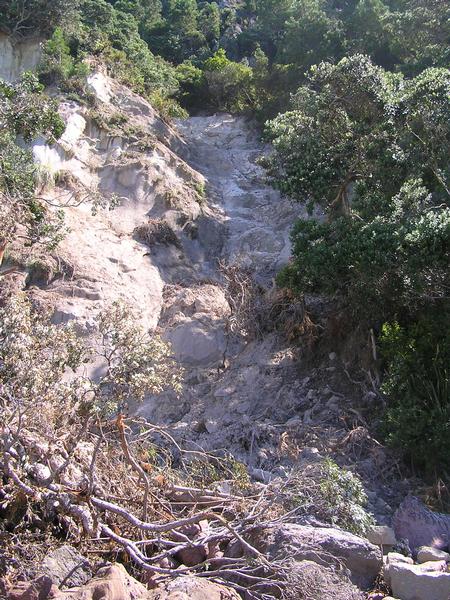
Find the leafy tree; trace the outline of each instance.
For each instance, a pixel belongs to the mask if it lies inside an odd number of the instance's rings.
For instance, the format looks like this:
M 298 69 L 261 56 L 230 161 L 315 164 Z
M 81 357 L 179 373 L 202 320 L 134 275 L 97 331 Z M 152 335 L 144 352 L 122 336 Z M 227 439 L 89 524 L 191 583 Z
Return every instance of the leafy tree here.
M 78 5 L 78 0 L 0 0 L 0 20 L 1 26 L 10 36 L 18 38 L 38 35 L 45 36 L 51 33 L 56 26 L 73 18 L 76 9 Z
M 70 79 L 82 79 L 87 76 L 89 70 L 89 66 L 73 57 L 65 35 L 62 29 L 57 27 L 52 36 L 43 46 L 42 58 L 38 69 L 40 80 L 47 84 L 58 82 L 62 88 Z M 84 84 L 80 83 L 81 87 Z
M 299 220 L 292 231 L 293 259 L 279 274 L 278 282 L 300 293 L 319 293 L 335 297 L 337 310 L 345 309 L 350 321 L 383 330 L 382 341 L 388 369 L 384 389 L 388 399 L 385 420 L 387 439 L 401 449 L 419 466 L 448 467 L 448 435 L 450 424 L 450 406 L 448 376 L 448 353 L 450 229 L 448 146 L 450 139 L 450 75 L 448 70 L 431 68 L 410 81 L 387 73 L 362 55 L 343 59 L 336 65 L 323 63 L 311 70 L 308 83 L 299 90 L 293 101 L 293 110 L 269 123 L 269 132 L 274 140 L 274 154 L 269 161 L 270 173 L 282 191 L 322 206 L 327 212 L 327 220 Z
M 204 74 L 208 87 L 208 91 L 215 106 L 222 110 L 241 111 L 246 107 L 253 102 L 253 73 L 251 68 L 245 64 L 233 62 L 227 58 L 224 50 L 220 49 L 209 59 L 204 63 Z
M 394 0 L 393 9 L 389 18 L 389 27 L 391 31 L 390 45 L 399 69 L 407 75 L 416 75 L 428 67 L 448 67 L 450 59 L 450 6 L 446 0 Z
M 268 123 L 267 132 L 273 142 L 274 152 L 269 162 L 269 171 L 275 184 L 285 193 L 298 199 L 320 204 L 328 209 L 343 213 L 349 213 L 349 193 L 357 180 L 373 178 L 375 170 L 379 174 L 380 167 L 393 140 L 388 109 L 398 82 L 366 57 L 358 55 L 342 60 L 336 65 L 323 63 L 311 69 L 308 84 L 299 89 L 293 100 L 293 109 Z
M 332 57 L 342 55 L 343 36 L 342 25 L 340 21 L 326 12 L 326 2 L 322 0 L 296 0 L 295 7 L 290 18 L 285 24 L 286 32 L 280 47 L 279 56 L 283 62 L 292 63 L 301 74 L 314 64 Z
M 221 30 L 221 22 L 219 6 L 215 1 L 210 3 L 205 3 L 199 12 L 198 21 L 198 28 L 203 35 L 210 47 L 214 49 L 214 48 L 219 41 Z
M 21 134 L 26 141 L 30 141 L 40 133 L 52 138 L 58 138 L 64 132 L 64 124 L 57 112 L 57 103 L 43 94 L 43 87 L 39 82 L 36 76 L 30 73 L 25 73 L 21 81 L 16 84 L 10 84 L 0 80 L 0 129 L 9 131 L 17 135 Z
M 151 336 L 144 332 L 130 309 L 124 304 L 116 303 L 101 312 L 96 319 L 99 342 L 98 351 L 93 353 L 76 334 L 74 327 L 70 325 L 59 326 L 50 324 L 50 315 L 34 310 L 24 294 L 16 294 L 7 300 L 5 305 L 0 308 L 0 400 L 4 413 L 12 419 L 17 411 L 28 416 L 42 433 L 64 424 L 68 428 L 68 421 L 78 421 L 87 414 L 109 416 L 125 411 L 130 400 L 141 400 L 146 393 L 157 394 L 166 389 L 180 390 L 181 372 L 170 357 L 171 347 L 157 336 Z M 98 383 L 75 374 L 77 369 L 84 363 L 95 358 L 102 359 L 105 364 L 105 373 Z M 73 377 L 69 380 L 64 377 L 67 372 L 73 372 Z
M 355 7 L 354 11 L 348 20 L 347 27 L 347 34 L 349 38 L 348 45 L 351 49 L 355 49 L 370 56 L 375 63 L 386 68 L 392 68 L 395 64 L 396 60 L 391 51 L 391 46 L 392 30 L 389 25 L 390 21 L 390 12 L 388 6 L 381 0 L 360 0 Z
M 379 327 L 383 321 L 408 314 L 414 315 L 425 307 L 431 299 L 436 302 L 445 300 L 449 282 L 447 265 L 449 257 L 450 239 L 450 209 L 436 211 L 433 207 L 431 198 L 420 182 L 414 180 L 405 183 L 398 194 L 392 198 L 386 210 L 366 222 L 356 217 L 340 217 L 330 222 L 298 221 L 292 232 L 294 261 L 280 273 L 279 282 L 301 293 L 309 292 L 333 295 L 359 320 Z M 368 194 L 364 200 L 369 204 L 376 202 L 378 198 Z
M 131 5 L 124 6 L 120 3 L 113 5 L 105 0 L 80 0 L 79 23 L 68 32 L 68 38 L 66 42 L 70 49 L 76 71 L 81 60 L 87 55 L 93 55 L 101 58 L 106 64 L 109 69 L 109 73 L 123 83 L 130 86 L 136 92 L 146 95 L 156 92 L 162 96 L 167 96 L 174 93 L 178 88 L 174 69 L 159 57 L 154 56 L 140 35 L 138 22 L 131 12 Z M 119 10 L 120 6 L 128 10 Z M 145 4 L 142 10 L 145 15 Z
M 207 102 L 207 95 L 206 82 L 202 70 L 189 61 L 186 61 L 177 66 L 176 72 L 178 81 L 180 85 L 180 90 L 177 96 L 182 105 L 190 109 L 196 108 L 202 105 L 202 102 Z
M 394 78 L 361 55 L 341 60 L 337 65 L 325 63 L 311 70 L 309 85 L 300 89 L 294 100 L 294 109 L 269 123 L 269 132 L 274 141 L 274 154 L 269 162 L 270 173 L 282 191 L 325 207 L 328 213 L 329 222 L 300 221 L 293 230 L 295 260 L 280 277 L 282 282 L 302 291 L 337 292 L 356 311 L 372 314 L 373 320 L 387 319 L 405 309 L 413 312 L 429 298 L 444 298 L 447 282 L 445 262 L 448 252 L 450 215 L 444 203 L 449 201 L 446 149 L 450 137 L 448 97 L 450 90 L 450 76 L 445 70 L 430 69 L 410 83 Z
M 30 151 L 17 144 L 17 136 L 21 136 L 27 143 L 40 135 L 47 137 L 50 141 L 59 138 L 64 130 L 64 124 L 56 110 L 57 104 L 42 93 L 43 89 L 35 75 L 25 74 L 22 81 L 14 85 L 0 81 L 0 194 L 1 198 L 0 215 L 0 240 L 3 244 L 13 239 L 19 225 L 24 226 L 30 243 L 43 242 L 51 247 L 59 241 L 63 224 L 59 213 L 50 216 L 41 201 L 37 200 L 34 194 L 37 183 L 37 173 Z

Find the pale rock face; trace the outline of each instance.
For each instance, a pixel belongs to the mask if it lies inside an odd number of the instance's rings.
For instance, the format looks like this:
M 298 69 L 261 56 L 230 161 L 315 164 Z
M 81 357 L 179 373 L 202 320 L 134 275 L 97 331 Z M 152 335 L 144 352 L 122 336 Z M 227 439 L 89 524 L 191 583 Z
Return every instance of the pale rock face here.
M 66 144 L 70 146 L 77 144 L 80 139 L 85 131 L 87 122 L 85 118 L 81 114 L 74 112 L 76 113 L 70 111 L 70 105 L 64 105 L 60 109 L 61 112 L 63 112 L 65 107 L 68 113 L 66 123 L 66 128 L 60 140 L 61 144 Z
M 88 89 L 95 94 L 98 100 L 102 102 L 109 103 L 111 99 L 112 92 L 111 91 L 110 81 L 104 74 L 97 72 L 88 76 L 87 81 Z
M 33 70 L 38 64 L 41 58 L 42 49 L 40 40 L 31 39 L 20 42 L 12 42 L 11 38 L 0 32 L 0 78 L 8 82 L 13 82 L 20 78 L 25 71 Z
M 41 169 L 53 176 L 62 169 L 63 161 L 60 154 L 56 148 L 48 146 L 43 140 L 38 140 L 32 143 L 32 152 L 35 163 L 39 165 Z

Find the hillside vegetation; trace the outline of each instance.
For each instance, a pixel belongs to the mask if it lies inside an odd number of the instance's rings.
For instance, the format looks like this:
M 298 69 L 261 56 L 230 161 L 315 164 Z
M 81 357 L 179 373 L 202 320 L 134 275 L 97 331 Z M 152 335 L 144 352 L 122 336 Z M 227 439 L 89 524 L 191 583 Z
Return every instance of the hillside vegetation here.
M 0 0 L 0 30 L 16 43 L 28 39 L 42 40 L 42 57 L 36 70 L 13 82 L 0 81 L 0 394 L 4 482 L 17 490 L 0 497 L 0 508 L 12 532 L 18 522 L 28 542 L 27 515 L 57 514 L 62 508 L 89 538 L 100 536 L 117 545 L 143 570 L 149 559 L 166 575 L 173 575 L 175 553 L 192 549 L 185 527 L 211 520 L 214 531 L 205 534 L 207 554 L 185 570 L 205 562 L 215 578 L 216 560 L 227 558 L 240 575 L 233 587 L 241 592 L 255 578 L 254 598 L 287 597 L 277 557 L 269 564 L 255 545 L 249 551 L 258 568 L 225 556 L 224 551 L 252 528 L 261 503 L 270 527 L 297 502 L 328 523 L 365 535 L 374 520 L 366 511 L 367 499 L 358 476 L 328 460 L 314 468 L 312 490 L 307 476 L 289 479 L 276 501 L 256 492 L 244 463 L 227 452 L 218 458 L 191 445 L 187 461 L 177 441 L 158 426 L 126 423 L 140 401 L 158 395 L 181 411 L 184 381 L 201 386 L 227 375 L 228 360 L 276 331 L 295 343 L 309 365 L 320 365 L 323 357 L 341 354 L 347 379 L 375 397 L 372 435 L 390 447 L 404 469 L 447 493 L 450 478 L 450 4 L 445 0 L 247 0 L 219 3 L 199 0 Z M 74 277 L 74 267 L 57 253 L 61 243 L 83 221 L 87 232 L 113 245 L 132 238 L 133 261 L 106 258 L 99 271 L 118 270 L 122 284 L 144 255 L 152 261 L 142 288 L 152 280 L 154 267 L 171 274 L 151 288 L 161 319 L 142 306 L 128 306 L 118 299 L 93 315 L 84 329 L 77 323 L 58 325 L 39 293 L 52 281 Z M 208 375 L 186 367 L 182 352 L 175 361 L 176 336 L 195 335 L 204 328 L 213 340 Z M 228 137 L 214 139 L 217 122 L 203 116 L 225 112 L 248 119 L 266 145 L 257 165 L 242 160 L 256 152 L 252 140 L 221 123 Z M 149 558 L 137 541 L 149 518 L 163 518 L 169 523 L 163 532 L 161 556 Z M 68 492 L 60 477 L 83 443 L 89 439 L 92 457 L 80 467 L 81 489 Z M 43 434 L 49 442 L 46 461 L 53 452 L 60 462 L 39 471 L 30 436 Z M 104 217 L 96 230 L 96 214 L 125 204 L 133 184 L 135 206 L 122 220 Z M 204 490 L 220 505 L 220 517 L 201 511 L 189 495 Z M 72 171 L 36 163 L 35 146 L 62 157 Z M 170 484 L 189 497 L 189 516 L 176 514 L 178 497 L 169 499 L 160 491 Z M 75 130 L 82 120 L 86 146 L 63 136 L 68 121 Z M 240 154 L 220 155 L 221 145 L 237 137 Z M 191 149 L 173 124 L 194 115 L 186 129 Z M 51 535 L 68 535 L 74 525 L 58 520 Z M 134 474 L 140 488 L 127 498 L 126 476 Z M 102 101 L 91 79 L 99 74 L 108 100 Z M 121 537 L 116 531 L 117 518 L 125 516 L 130 529 Z M 214 388 L 219 400 L 237 389 L 233 380 L 224 390 Z M 194 433 L 218 433 L 206 420 Z M 238 374 L 256 387 L 259 375 Z M 220 227 L 231 216 L 226 243 Z M 251 499 L 245 507 L 236 500 L 241 492 Z M 213 156 L 223 157 L 223 166 L 208 164 Z M 286 222 L 290 230 L 290 257 L 283 256 L 288 243 Z M 200 352 L 192 338 L 186 354 Z M 220 213 L 215 203 L 219 195 L 227 211 Z M 221 261 L 223 247 L 229 254 L 231 266 Z M 256 229 L 246 230 L 252 209 Z M 144 298 L 136 284 L 129 296 Z M 261 588 L 264 578 L 278 590 Z M 158 330 L 148 332 L 148 322 L 158 323 Z M 292 449 L 288 436 L 278 446 Z M 123 481 L 108 477 L 116 468 Z M 163 336 L 165 326 L 179 333 Z M 108 494 L 125 505 L 105 501 Z M 254 440 L 246 441 L 251 459 Z M 203 267 L 212 256 L 218 265 Z M 203 161 L 206 180 L 196 162 Z M 145 205 L 151 187 L 152 205 Z

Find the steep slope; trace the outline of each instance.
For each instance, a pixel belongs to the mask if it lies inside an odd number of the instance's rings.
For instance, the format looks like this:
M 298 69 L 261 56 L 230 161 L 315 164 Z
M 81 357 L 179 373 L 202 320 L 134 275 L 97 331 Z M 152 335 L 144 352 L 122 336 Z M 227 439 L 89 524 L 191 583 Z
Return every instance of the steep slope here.
M 211 451 L 224 450 L 245 463 L 254 477 L 265 481 L 276 476 L 285 477 L 294 466 L 312 463 L 323 453 L 357 469 L 365 480 L 372 501 L 370 506 L 380 520 L 385 520 L 391 509 L 385 502 L 396 497 L 397 491 L 377 479 L 386 457 L 378 444 L 371 438 L 363 418 L 354 410 L 355 398 L 351 387 L 343 385 L 343 371 L 334 354 L 313 369 L 299 360 L 299 348 L 276 329 L 281 317 L 293 309 L 278 300 L 272 277 L 289 256 L 289 230 L 294 219 L 304 210 L 265 184 L 263 170 L 256 162 L 264 149 L 253 126 L 243 118 L 226 115 L 192 117 L 171 127 L 162 121 L 147 102 L 99 73 L 89 79 L 98 100 L 93 110 L 67 101 L 61 108 L 68 127 L 56 149 L 37 143 L 34 149 L 36 160 L 60 184 L 48 193 L 55 204 L 70 204 L 66 211 L 70 232 L 60 246 L 60 261 L 67 267 L 48 281 L 38 282 L 31 290 L 37 301 L 54 306 L 56 322 L 74 321 L 83 334 L 90 335 L 96 313 L 119 298 L 129 303 L 146 327 L 155 330 L 172 342 L 174 354 L 185 370 L 185 384 L 181 396 L 168 393 L 152 397 L 133 407 L 134 413 L 156 423 L 170 425 L 173 435 L 183 443 Z M 92 200 L 98 192 L 118 200 L 118 207 L 110 211 L 101 208 L 92 216 Z M 241 311 L 250 323 L 243 323 Z

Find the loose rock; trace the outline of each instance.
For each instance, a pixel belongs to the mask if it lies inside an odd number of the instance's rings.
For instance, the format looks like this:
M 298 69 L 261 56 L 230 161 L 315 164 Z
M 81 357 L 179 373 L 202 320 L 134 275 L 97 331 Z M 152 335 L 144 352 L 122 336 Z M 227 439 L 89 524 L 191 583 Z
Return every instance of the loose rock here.
M 450 554 L 446 552 L 439 550 L 439 549 L 427 546 L 424 546 L 419 549 L 417 556 L 417 561 L 420 563 L 425 563 L 429 561 L 443 561 L 450 562 Z
M 296 560 L 309 560 L 324 566 L 330 566 L 330 555 L 334 557 L 349 570 L 351 581 L 359 587 L 366 588 L 371 585 L 382 567 L 382 555 L 380 549 L 365 539 L 336 528 L 315 527 L 293 524 L 286 524 L 275 528 L 258 530 L 252 533 L 252 543 L 260 550 L 267 553 L 271 558 L 282 559 L 295 556 Z
M 239 595 L 233 590 L 224 586 L 196 577 L 181 577 L 173 580 L 152 591 L 148 596 L 149 600 L 240 600 Z
M 387 564 L 384 571 L 388 573 L 388 580 L 394 595 L 402 600 L 448 600 L 450 596 L 450 573 L 440 570 L 446 567 L 446 562 L 429 562 L 422 565 L 414 565 L 398 562 L 395 562 Z
M 88 561 L 78 552 L 72 547 L 68 545 L 64 545 L 48 554 L 43 561 L 40 571 L 52 579 L 53 583 L 59 586 L 64 582 L 65 587 L 69 588 L 82 585 L 88 581 L 92 576 L 92 572 Z
M 394 546 L 397 542 L 396 538 L 395 533 L 391 527 L 385 526 L 374 526 L 368 531 L 367 535 L 367 539 L 372 543 L 376 545 L 383 546 Z

